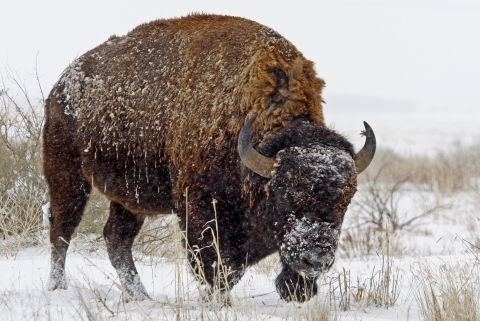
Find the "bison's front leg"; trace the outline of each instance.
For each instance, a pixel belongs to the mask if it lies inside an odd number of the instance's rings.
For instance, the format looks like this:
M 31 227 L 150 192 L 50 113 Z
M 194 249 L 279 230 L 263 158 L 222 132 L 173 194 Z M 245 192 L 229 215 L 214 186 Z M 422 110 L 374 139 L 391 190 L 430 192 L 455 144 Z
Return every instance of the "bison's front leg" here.
M 104 235 L 110 260 L 118 275 L 121 283 L 125 290 L 134 300 L 139 301 L 150 299 L 147 292 L 138 275 L 133 259 L 131 250 L 134 239 L 142 227 L 144 220 L 144 216 L 133 214 L 116 202 L 112 201 L 110 204 L 110 215 L 104 228 Z
M 220 252 L 220 260 L 218 257 L 219 253 L 217 251 L 213 251 L 204 248 L 203 250 L 193 253 L 189 251 L 188 256 L 193 271 L 198 281 L 205 286 L 201 287 L 201 294 L 206 301 L 215 304 L 219 304 L 222 306 L 229 306 L 231 302 L 230 290 L 238 283 L 243 274 L 244 266 L 228 259 L 222 258 L 222 254 Z
M 317 294 L 318 287 L 317 285 L 316 278 L 306 278 L 302 276 L 285 264 L 283 264 L 283 268 L 281 272 L 278 276 L 275 282 L 276 287 L 277 291 L 282 299 L 286 301 L 292 301 L 303 302 L 307 301 L 312 297 Z
M 202 294 L 205 299 L 213 303 L 220 303 L 223 305 L 229 305 L 230 297 L 229 292 L 240 279 L 244 272 L 245 259 L 240 259 L 246 257 L 246 254 L 238 254 L 239 250 L 231 245 L 230 235 L 221 229 L 223 221 L 216 224 L 215 220 L 207 223 L 195 220 L 190 220 L 188 227 L 188 258 L 194 274 L 199 282 L 205 285 L 202 289 Z M 186 228 L 185 224 L 181 221 L 181 227 Z M 220 231 L 217 232 L 217 225 Z

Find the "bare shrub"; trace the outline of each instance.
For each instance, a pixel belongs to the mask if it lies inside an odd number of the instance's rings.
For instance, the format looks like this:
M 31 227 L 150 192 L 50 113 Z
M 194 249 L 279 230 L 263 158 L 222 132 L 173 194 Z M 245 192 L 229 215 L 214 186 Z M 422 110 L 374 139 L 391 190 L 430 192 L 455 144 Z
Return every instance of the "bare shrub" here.
M 426 172 L 425 168 L 436 165 L 446 154 L 437 155 L 429 158 L 416 156 L 403 157 L 390 150 L 383 150 L 377 155 L 375 160 L 365 173 L 359 176 L 359 188 L 348 210 L 344 231 L 339 243 L 339 254 L 344 257 L 351 258 L 372 255 L 384 244 L 384 230 L 391 234 L 407 232 L 418 232 L 421 225 L 428 223 L 433 216 L 437 216 L 452 208 L 454 200 L 460 198 L 456 194 L 468 186 L 465 180 L 464 185 L 447 186 L 447 182 L 456 180 L 461 175 L 461 170 L 443 168 L 441 178 L 432 177 L 436 174 L 432 171 Z M 467 157 L 461 162 L 460 150 L 456 150 L 449 154 L 449 158 L 457 161 L 457 165 L 466 161 L 471 163 L 469 168 L 474 168 L 473 160 Z M 392 244 L 394 253 L 401 253 L 402 249 L 396 244 Z M 465 177 L 472 181 L 472 176 L 465 173 Z M 474 153 L 476 148 L 471 148 L 469 152 Z
M 359 257 L 364 257 L 376 254 L 383 246 L 384 232 L 373 226 L 367 226 L 363 227 L 355 227 L 344 230 L 338 245 L 338 256 L 349 259 Z
M 451 208 L 453 204 L 447 203 L 453 199 L 437 195 L 426 184 L 412 183 L 411 173 L 399 171 L 399 164 L 404 167 L 409 164 L 409 168 L 413 171 L 417 165 L 414 160 L 402 159 L 396 154 L 390 151 L 381 154 L 375 165 L 375 171 L 370 171 L 359 176 L 360 185 L 356 194 L 353 199 L 346 216 L 346 223 L 339 244 L 339 256 L 350 258 L 367 256 L 377 253 L 387 241 L 385 237 L 386 233 L 393 236 L 407 232 L 418 232 L 420 226 L 429 222 L 431 217 Z M 392 253 L 399 254 L 403 252 L 402 245 L 394 238 L 390 237 L 388 241 L 392 249 Z
M 19 250 L 27 246 L 31 246 L 36 245 L 41 242 L 42 236 L 41 232 L 42 228 L 42 223 L 41 208 L 43 196 L 40 191 L 33 191 L 33 195 L 24 193 L 17 195 L 12 195 L 8 193 L 0 196 L 0 230 L 3 239 L 0 242 L 0 253 L 10 257 L 15 257 Z
M 0 73 L 0 205 L 0 234 L 1 240 L 0 251 L 12 257 L 24 246 L 31 245 L 38 241 L 38 235 L 34 235 L 42 228 L 41 205 L 46 203 L 45 183 L 42 175 L 41 150 L 41 132 L 43 124 L 43 112 L 39 111 L 44 99 L 40 89 L 40 98 L 31 99 L 26 87 L 18 75 L 7 69 L 5 76 Z
M 339 254 L 344 257 L 351 258 L 371 255 L 383 245 L 382 231 L 388 229 L 391 234 L 396 233 L 400 235 L 406 232 L 419 232 L 422 225 L 427 223 L 434 219 L 442 218 L 450 222 L 462 216 L 462 223 L 466 215 L 446 215 L 447 211 L 453 208 L 463 209 L 466 197 L 480 181 L 479 161 L 480 147 L 474 144 L 468 147 L 456 146 L 449 152 L 440 152 L 432 156 L 406 156 L 398 154 L 389 149 L 379 151 L 374 161 L 360 177 L 358 191 L 353 199 L 346 216 L 346 221 L 339 245 Z M 473 239 L 477 239 L 476 226 L 477 220 L 471 215 L 465 218 L 471 234 L 476 234 Z M 402 248 L 397 248 L 394 252 L 402 253 Z M 478 245 L 478 240 L 472 241 Z M 393 244 L 394 248 L 399 244 Z
M 1 172 L 0 179 L 0 194 L 4 194 L 8 192 L 15 195 L 32 192 L 33 190 L 45 189 L 45 184 L 42 173 L 41 152 L 41 133 L 44 119 L 42 107 L 44 102 L 43 94 L 40 90 L 40 97 L 35 99 L 31 99 L 28 90 L 24 84 L 19 80 L 19 76 L 7 69 L 6 77 L 0 74 L 0 165 Z M 14 90 L 10 89 L 10 86 L 14 88 Z
M 392 172 L 389 168 L 388 162 L 372 177 L 367 176 L 352 203 L 352 209 L 359 221 L 359 225 L 363 225 L 367 224 L 372 225 L 382 230 L 388 227 L 392 233 L 400 229 L 411 229 L 418 225 L 418 221 L 442 210 L 450 208 L 450 204 L 436 204 L 429 201 L 427 193 L 418 186 L 409 183 L 409 176 L 402 178 L 385 178 L 385 176 L 392 176 Z M 407 197 L 415 204 L 414 208 L 406 209 L 401 206 Z
M 160 258 L 174 259 L 175 255 L 175 250 L 171 243 L 176 242 L 181 243 L 181 241 L 175 238 L 175 230 L 177 228 L 177 219 L 176 215 L 172 214 L 168 215 L 148 216 L 139 234 L 136 238 L 132 249 L 136 256 L 137 260 L 139 260 L 141 255 L 144 262 L 147 258 L 150 261 Z

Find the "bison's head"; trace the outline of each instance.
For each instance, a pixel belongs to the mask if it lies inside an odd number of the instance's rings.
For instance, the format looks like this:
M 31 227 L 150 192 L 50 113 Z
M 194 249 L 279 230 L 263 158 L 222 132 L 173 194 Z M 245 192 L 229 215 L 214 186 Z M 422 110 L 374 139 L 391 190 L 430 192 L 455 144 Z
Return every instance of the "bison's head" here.
M 244 127 L 240 134 L 238 146 L 241 159 L 246 166 L 258 174 L 269 179 L 267 185 L 270 203 L 274 208 L 275 236 L 279 245 L 282 262 L 291 270 L 307 278 L 314 278 L 331 267 L 334 261 L 334 256 L 345 212 L 356 190 L 358 173 L 362 172 L 370 163 L 375 152 L 375 136 L 369 125 L 365 123 L 366 143 L 362 150 L 355 154 L 351 145 L 346 139 L 332 131 L 307 121 L 297 123 L 297 129 L 293 131 L 286 131 L 273 141 L 278 151 L 274 157 L 265 157 L 250 145 L 250 130 L 255 118 L 254 116 Z

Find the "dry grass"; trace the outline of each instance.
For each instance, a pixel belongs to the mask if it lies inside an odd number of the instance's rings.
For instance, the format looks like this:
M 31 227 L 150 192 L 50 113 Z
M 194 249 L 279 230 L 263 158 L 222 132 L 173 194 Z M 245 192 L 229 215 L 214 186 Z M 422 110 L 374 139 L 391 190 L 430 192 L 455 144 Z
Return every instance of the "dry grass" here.
M 373 162 L 359 178 L 359 182 L 362 184 L 374 177 L 384 166 L 388 167 L 380 180 L 379 183 L 404 181 L 423 188 L 439 195 L 450 195 L 462 191 L 474 189 L 479 190 L 480 184 L 480 153 L 480 141 L 469 146 L 458 146 L 453 148 L 447 152 L 439 152 L 433 156 L 417 155 L 402 155 L 390 149 L 378 149 Z
M 99 235 L 103 235 L 103 227 L 108 219 L 109 211 L 109 202 L 106 197 L 97 190 L 93 189 L 89 199 L 80 223 L 76 231 L 76 232 L 87 235 L 92 234 Z M 73 237 L 77 236 L 74 233 Z
M 333 278 L 331 282 L 331 293 L 339 292 L 338 305 L 341 311 L 350 311 L 352 299 L 358 306 L 358 311 L 365 311 L 366 308 L 372 305 L 387 309 L 395 305 L 400 295 L 400 287 L 402 276 L 401 272 L 394 263 L 391 242 L 391 237 L 387 229 L 383 233 L 384 239 L 382 244 L 377 253 L 381 258 L 380 267 L 373 267 L 369 277 L 363 278 L 357 276 L 356 280 L 352 281 L 350 270 L 343 269 L 343 272 L 339 273 L 337 277 Z M 378 253 L 385 253 L 379 255 Z
M 478 264 L 468 264 L 464 263 L 450 264 L 444 263 L 437 267 L 424 264 L 419 267 L 418 276 L 420 287 L 416 297 L 422 320 L 427 321 L 473 321 L 480 320 L 480 273 Z
M 176 216 L 172 214 L 167 215 L 160 215 L 147 217 L 143 226 L 138 236 L 137 236 L 132 250 L 136 255 L 137 259 L 143 262 L 147 259 L 150 263 L 161 258 L 173 259 L 175 255 L 172 245 L 173 239 L 173 229 Z M 108 218 L 109 212 L 109 202 L 106 197 L 98 191 L 94 189 L 90 197 L 81 222 L 72 238 L 82 239 L 73 242 L 79 247 L 85 249 L 92 253 L 97 247 L 103 251 L 104 246 L 103 233 L 103 228 Z
M 262 275 L 264 275 L 268 277 L 274 277 L 280 273 L 281 269 L 281 262 L 280 257 L 278 253 L 275 253 L 265 258 L 252 267 L 256 272 Z
M 360 257 L 368 257 L 377 254 L 383 246 L 385 232 L 373 226 L 359 227 L 354 227 L 343 230 L 338 246 L 338 254 L 340 257 L 350 259 Z
M 303 309 L 295 309 L 293 315 L 285 318 L 287 320 L 294 320 L 317 321 L 337 321 L 341 319 L 337 311 L 336 307 L 333 306 L 326 300 L 317 295 L 316 297 L 312 298 L 312 302 L 308 302 Z

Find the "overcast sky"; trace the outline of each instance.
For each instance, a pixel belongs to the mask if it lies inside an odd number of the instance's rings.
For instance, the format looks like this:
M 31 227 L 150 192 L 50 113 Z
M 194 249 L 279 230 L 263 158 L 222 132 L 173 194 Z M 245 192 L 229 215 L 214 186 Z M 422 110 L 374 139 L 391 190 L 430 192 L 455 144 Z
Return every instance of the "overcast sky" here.
M 408 108 L 441 111 L 480 111 L 480 1 L 415 0 L 301 1 L 262 0 L 250 1 L 165 1 L 85 0 L 81 1 L 53 0 L 5 0 L 0 7 L 0 64 L 7 65 L 25 78 L 33 72 L 37 53 L 39 73 L 44 90 L 48 92 L 64 68 L 76 57 L 106 40 L 112 34 L 123 35 L 140 23 L 156 19 L 182 16 L 192 12 L 205 12 L 240 16 L 254 20 L 273 28 L 292 42 L 309 59 L 315 62 L 318 75 L 326 81 L 325 100 L 334 102 L 350 104 L 363 97 L 363 105 L 375 104 L 375 99 L 394 109 Z

